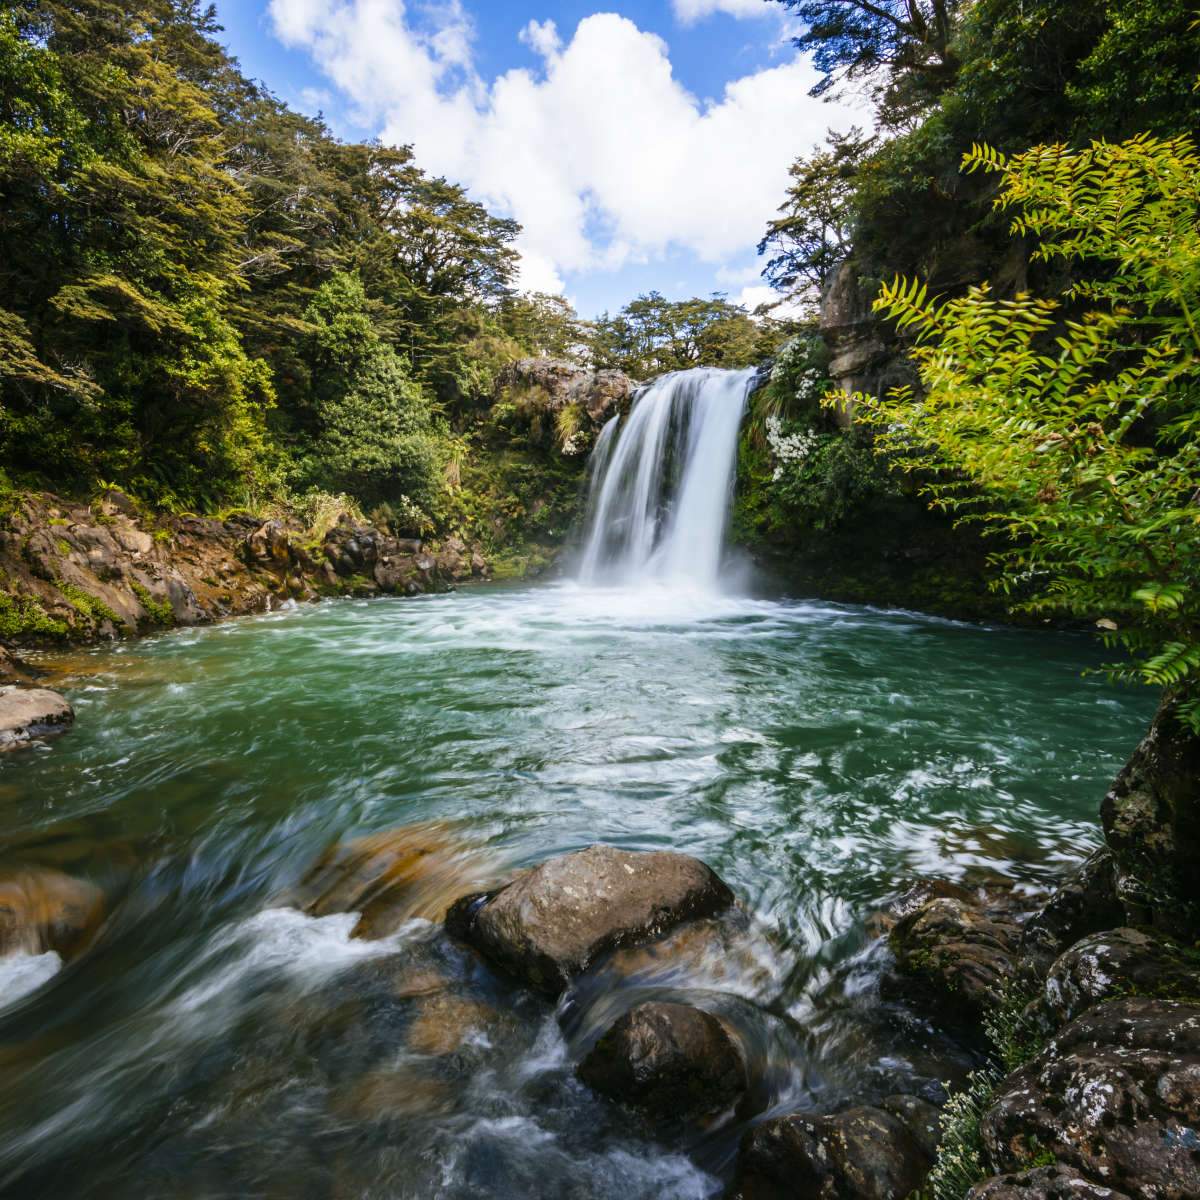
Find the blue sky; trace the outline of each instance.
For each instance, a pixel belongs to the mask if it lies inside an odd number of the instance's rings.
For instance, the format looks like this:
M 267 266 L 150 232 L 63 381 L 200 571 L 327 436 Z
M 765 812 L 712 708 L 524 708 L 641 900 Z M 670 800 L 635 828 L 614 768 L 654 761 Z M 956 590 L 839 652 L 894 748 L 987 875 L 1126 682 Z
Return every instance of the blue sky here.
M 784 9 L 768 0 L 565 0 L 217 0 L 226 40 L 245 70 L 302 111 L 322 111 L 338 136 L 413 143 L 419 164 L 462 183 L 491 209 L 522 221 L 523 284 L 564 293 L 589 317 L 654 287 L 675 298 L 719 290 L 750 304 L 765 298 L 754 246 L 783 193 L 788 163 L 822 139 L 828 126 L 844 129 L 863 114 L 806 96 L 816 76 L 790 45 Z

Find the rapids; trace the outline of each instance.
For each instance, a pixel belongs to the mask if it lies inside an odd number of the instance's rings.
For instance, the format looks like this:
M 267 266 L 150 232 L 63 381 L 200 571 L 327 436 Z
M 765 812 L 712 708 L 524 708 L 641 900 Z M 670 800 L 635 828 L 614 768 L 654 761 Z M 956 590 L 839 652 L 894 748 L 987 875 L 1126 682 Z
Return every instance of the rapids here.
M 572 1067 L 602 1028 L 639 998 L 704 994 L 736 1026 L 758 1069 L 757 1112 L 914 1091 L 933 1093 L 974 1066 L 972 1057 L 879 995 L 881 949 L 864 931 L 871 910 L 917 875 L 1046 882 L 1100 841 L 1096 811 L 1105 786 L 1150 719 L 1152 700 L 1080 674 L 1097 660 L 1087 637 L 973 626 L 901 612 L 726 594 L 719 587 L 724 516 L 748 375 L 672 376 L 644 394 L 625 427 L 606 430 L 578 580 L 533 587 L 483 586 L 444 596 L 333 602 L 61 656 L 47 665 L 78 711 L 78 727 L 52 744 L 0 763 L 3 857 L 93 879 L 108 891 L 108 916 L 90 950 L 63 966 L 55 953 L 0 962 L 0 1194 L 26 1198 L 334 1197 L 631 1200 L 719 1195 L 744 1122 L 657 1139 L 577 1081 Z M 475 871 L 504 872 L 592 842 L 687 851 L 706 860 L 739 894 L 749 914 L 716 955 L 682 941 L 669 951 L 624 952 L 569 989 L 556 1009 L 489 971 L 418 910 L 377 941 L 355 938 L 356 914 L 303 915 L 286 901 L 330 844 L 407 825 L 437 842 L 426 862 L 426 900 L 474 891 Z

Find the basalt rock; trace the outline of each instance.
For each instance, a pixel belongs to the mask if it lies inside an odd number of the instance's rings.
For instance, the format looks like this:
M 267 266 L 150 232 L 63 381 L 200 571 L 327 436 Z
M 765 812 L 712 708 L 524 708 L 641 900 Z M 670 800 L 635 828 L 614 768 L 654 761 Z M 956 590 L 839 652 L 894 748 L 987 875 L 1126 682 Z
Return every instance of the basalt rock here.
M 53 951 L 68 959 L 85 948 L 99 925 L 104 913 L 104 894 L 92 884 L 49 869 L 29 868 L 0 873 L 0 956 L 18 953 L 37 954 Z
M 1170 700 L 1161 707 L 1148 732 L 1104 798 L 1102 814 L 1106 840 L 1119 867 L 1118 887 L 1134 924 L 1149 921 L 1175 935 L 1186 937 L 1200 927 L 1200 766 L 1200 739 L 1179 721 Z
M 1087 935 L 1115 928 L 1125 923 L 1124 907 L 1117 896 L 1116 863 L 1110 851 L 1106 847 L 1090 855 L 1030 918 L 1023 928 L 1020 952 L 1033 971 L 1041 975 L 1061 952 Z
M 989 911 L 975 903 L 949 897 L 936 897 L 905 917 L 893 929 L 889 938 L 901 975 L 916 984 L 945 1009 L 977 1020 L 1001 1000 L 1007 981 L 1014 975 L 1021 934 L 1020 926 L 1000 912 Z
M 922 1185 L 931 1167 L 933 1159 L 903 1119 L 881 1108 L 859 1107 L 822 1117 L 800 1113 L 774 1118 L 755 1127 L 743 1138 L 734 1182 L 727 1194 L 727 1200 L 859 1200 L 903 1200 Z
M 659 1121 L 699 1118 L 731 1108 L 747 1088 L 744 1058 L 729 1030 L 717 1017 L 688 1005 L 647 1001 L 626 1013 L 602 1036 L 579 1067 L 579 1076 L 587 1085 L 603 1095 L 638 1108 Z
M 449 932 L 537 990 L 554 997 L 607 950 L 659 939 L 686 920 L 714 915 L 733 904 L 733 893 L 708 866 L 693 858 L 675 852 L 633 852 L 596 844 L 584 850 L 556 857 L 522 874 L 498 892 L 465 896 L 451 908 L 446 924 Z
M 967 1200 L 1135 1200 L 1127 1194 L 1083 1178 L 1077 1170 L 1055 1165 L 993 1178 L 972 1188 L 967 1194 Z
M 28 745 L 33 739 L 63 732 L 74 720 L 74 711 L 64 697 L 52 690 L 9 685 L 0 687 L 0 751 L 15 749 Z
M 1200 1120 L 1200 1005 L 1143 997 L 1127 997 L 1094 1005 L 1060 1031 L 1034 1059 L 1003 1081 L 979 1128 L 992 1165 L 1000 1172 L 1019 1173 L 1041 1154 L 1051 1154 L 1060 1166 L 1078 1172 L 1086 1180 L 1102 1182 L 1119 1194 L 1151 1200 L 1179 1200 L 1200 1195 L 1200 1139 L 1195 1128 Z
M 1169 939 L 1150 930 L 1121 928 L 1089 936 L 1071 947 L 1056 960 L 1048 971 L 1041 1000 L 1041 1009 L 1055 1025 L 1064 1024 L 1104 1000 L 1127 994 L 1200 1002 L 1200 960 Z

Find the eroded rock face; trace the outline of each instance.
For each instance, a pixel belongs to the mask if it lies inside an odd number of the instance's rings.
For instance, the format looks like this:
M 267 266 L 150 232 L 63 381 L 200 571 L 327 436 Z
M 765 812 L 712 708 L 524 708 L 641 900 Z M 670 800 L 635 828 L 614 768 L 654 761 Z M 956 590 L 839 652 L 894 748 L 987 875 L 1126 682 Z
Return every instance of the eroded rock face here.
M 1200 961 L 1167 938 L 1144 929 L 1122 928 L 1092 935 L 1079 941 L 1056 960 L 1048 971 L 1041 1003 L 1045 1012 L 1057 1026 L 1066 1023 L 1101 1001 L 1126 994 L 1172 999 L 1200 999 Z
M 75 712 L 63 696 L 52 690 L 11 685 L 0 687 L 0 751 L 16 749 L 29 744 L 32 739 L 63 732 L 74 720 Z
M 100 889 L 89 883 L 49 869 L 29 868 L 0 873 L 0 955 L 20 953 L 37 954 L 53 951 L 68 959 L 82 950 L 94 934 L 104 916 L 104 897 Z
M 881 1108 L 859 1107 L 829 1116 L 793 1114 L 769 1120 L 751 1130 L 742 1141 L 735 1180 L 726 1200 L 860 1200 L 904 1200 L 924 1182 L 933 1161 L 903 1120 Z
M 921 985 L 941 1005 L 963 1009 L 964 1014 L 977 1018 L 1000 1001 L 1006 984 L 1014 973 L 1021 932 L 1020 927 L 1000 913 L 987 911 L 975 903 L 949 897 L 937 897 L 897 923 L 889 938 L 900 972 Z
M 1200 1005 L 1129 996 L 1094 1006 L 1066 1026 L 1035 1059 L 1006 1079 L 981 1123 L 982 1138 L 993 1165 L 1003 1172 L 1018 1172 L 1040 1153 L 1051 1152 L 1060 1165 L 1129 1196 L 1157 1200 L 1179 1200 L 1200 1195 Z
M 706 864 L 686 855 L 670 852 L 633 852 L 597 844 L 581 851 L 556 857 L 523 874 L 497 893 L 462 897 L 447 915 L 447 929 L 456 937 L 479 950 L 492 961 L 544 994 L 555 996 L 607 950 L 658 939 L 688 919 L 714 915 L 733 904 L 733 893 Z
M 1030 918 L 1023 928 L 1021 947 L 1022 956 L 1030 960 L 1030 966 L 1040 974 L 1065 949 L 1087 935 L 1115 928 L 1125 923 L 1124 908 L 1118 897 L 1116 887 L 1116 863 L 1110 851 L 1105 847 L 1089 856 Z
M 1084 1179 L 1078 1171 L 1060 1166 L 1052 1166 L 997 1177 L 975 1186 L 968 1193 L 967 1200 L 1134 1200 L 1128 1194 Z
M 1106 840 L 1121 871 L 1118 885 L 1135 924 L 1149 920 L 1177 936 L 1186 937 L 1200 926 L 1200 763 L 1200 739 L 1186 730 L 1175 718 L 1169 702 L 1159 710 L 1150 729 L 1104 799 L 1102 813 Z
M 660 1121 L 695 1118 L 720 1112 L 734 1105 L 747 1087 L 745 1060 L 728 1029 L 717 1017 L 688 1005 L 647 1001 L 626 1013 L 602 1036 L 579 1067 L 579 1077 L 598 1093 L 643 1110 Z

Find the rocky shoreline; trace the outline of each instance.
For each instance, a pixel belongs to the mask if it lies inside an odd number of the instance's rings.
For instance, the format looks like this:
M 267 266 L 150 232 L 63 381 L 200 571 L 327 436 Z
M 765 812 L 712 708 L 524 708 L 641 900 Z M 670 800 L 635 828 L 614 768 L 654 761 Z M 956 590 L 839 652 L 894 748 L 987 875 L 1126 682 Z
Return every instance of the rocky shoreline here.
M 1104 802 L 1109 845 L 1091 855 L 1049 895 L 1029 896 L 1000 881 L 969 887 L 937 879 L 918 880 L 867 921 L 878 1001 L 952 1045 L 977 1069 L 946 1088 L 887 1072 L 875 1087 L 827 1107 L 795 1103 L 765 1081 L 772 1065 L 760 1046 L 762 1029 L 777 1029 L 798 1048 L 804 1032 L 792 1018 L 720 988 L 720 970 L 700 985 L 695 963 L 732 963 L 749 934 L 748 916 L 736 895 L 707 865 L 682 853 L 594 846 L 555 856 L 503 880 L 479 850 L 461 845 L 437 822 L 387 831 L 331 847 L 290 894 L 276 900 L 314 917 L 357 912 L 354 938 L 384 939 L 417 916 L 433 922 L 446 951 L 475 961 L 458 984 L 434 969 L 413 978 L 411 964 L 386 986 L 408 1045 L 426 1056 L 469 1055 L 485 1065 L 490 1047 L 552 1006 L 580 1084 L 619 1108 L 649 1139 L 685 1152 L 701 1133 L 728 1137 L 726 1200 L 966 1198 L 970 1200 L 1183 1200 L 1200 1194 L 1200 966 L 1185 899 L 1162 890 L 1180 880 L 1160 870 L 1182 846 L 1168 819 L 1155 826 L 1154 873 L 1123 838 L 1132 821 L 1198 784 L 1188 761 L 1170 757 L 1170 711 L 1164 710 Z M 0 953 L 55 951 L 69 962 L 102 938 L 107 902 L 95 884 L 31 864 L 0 878 Z

